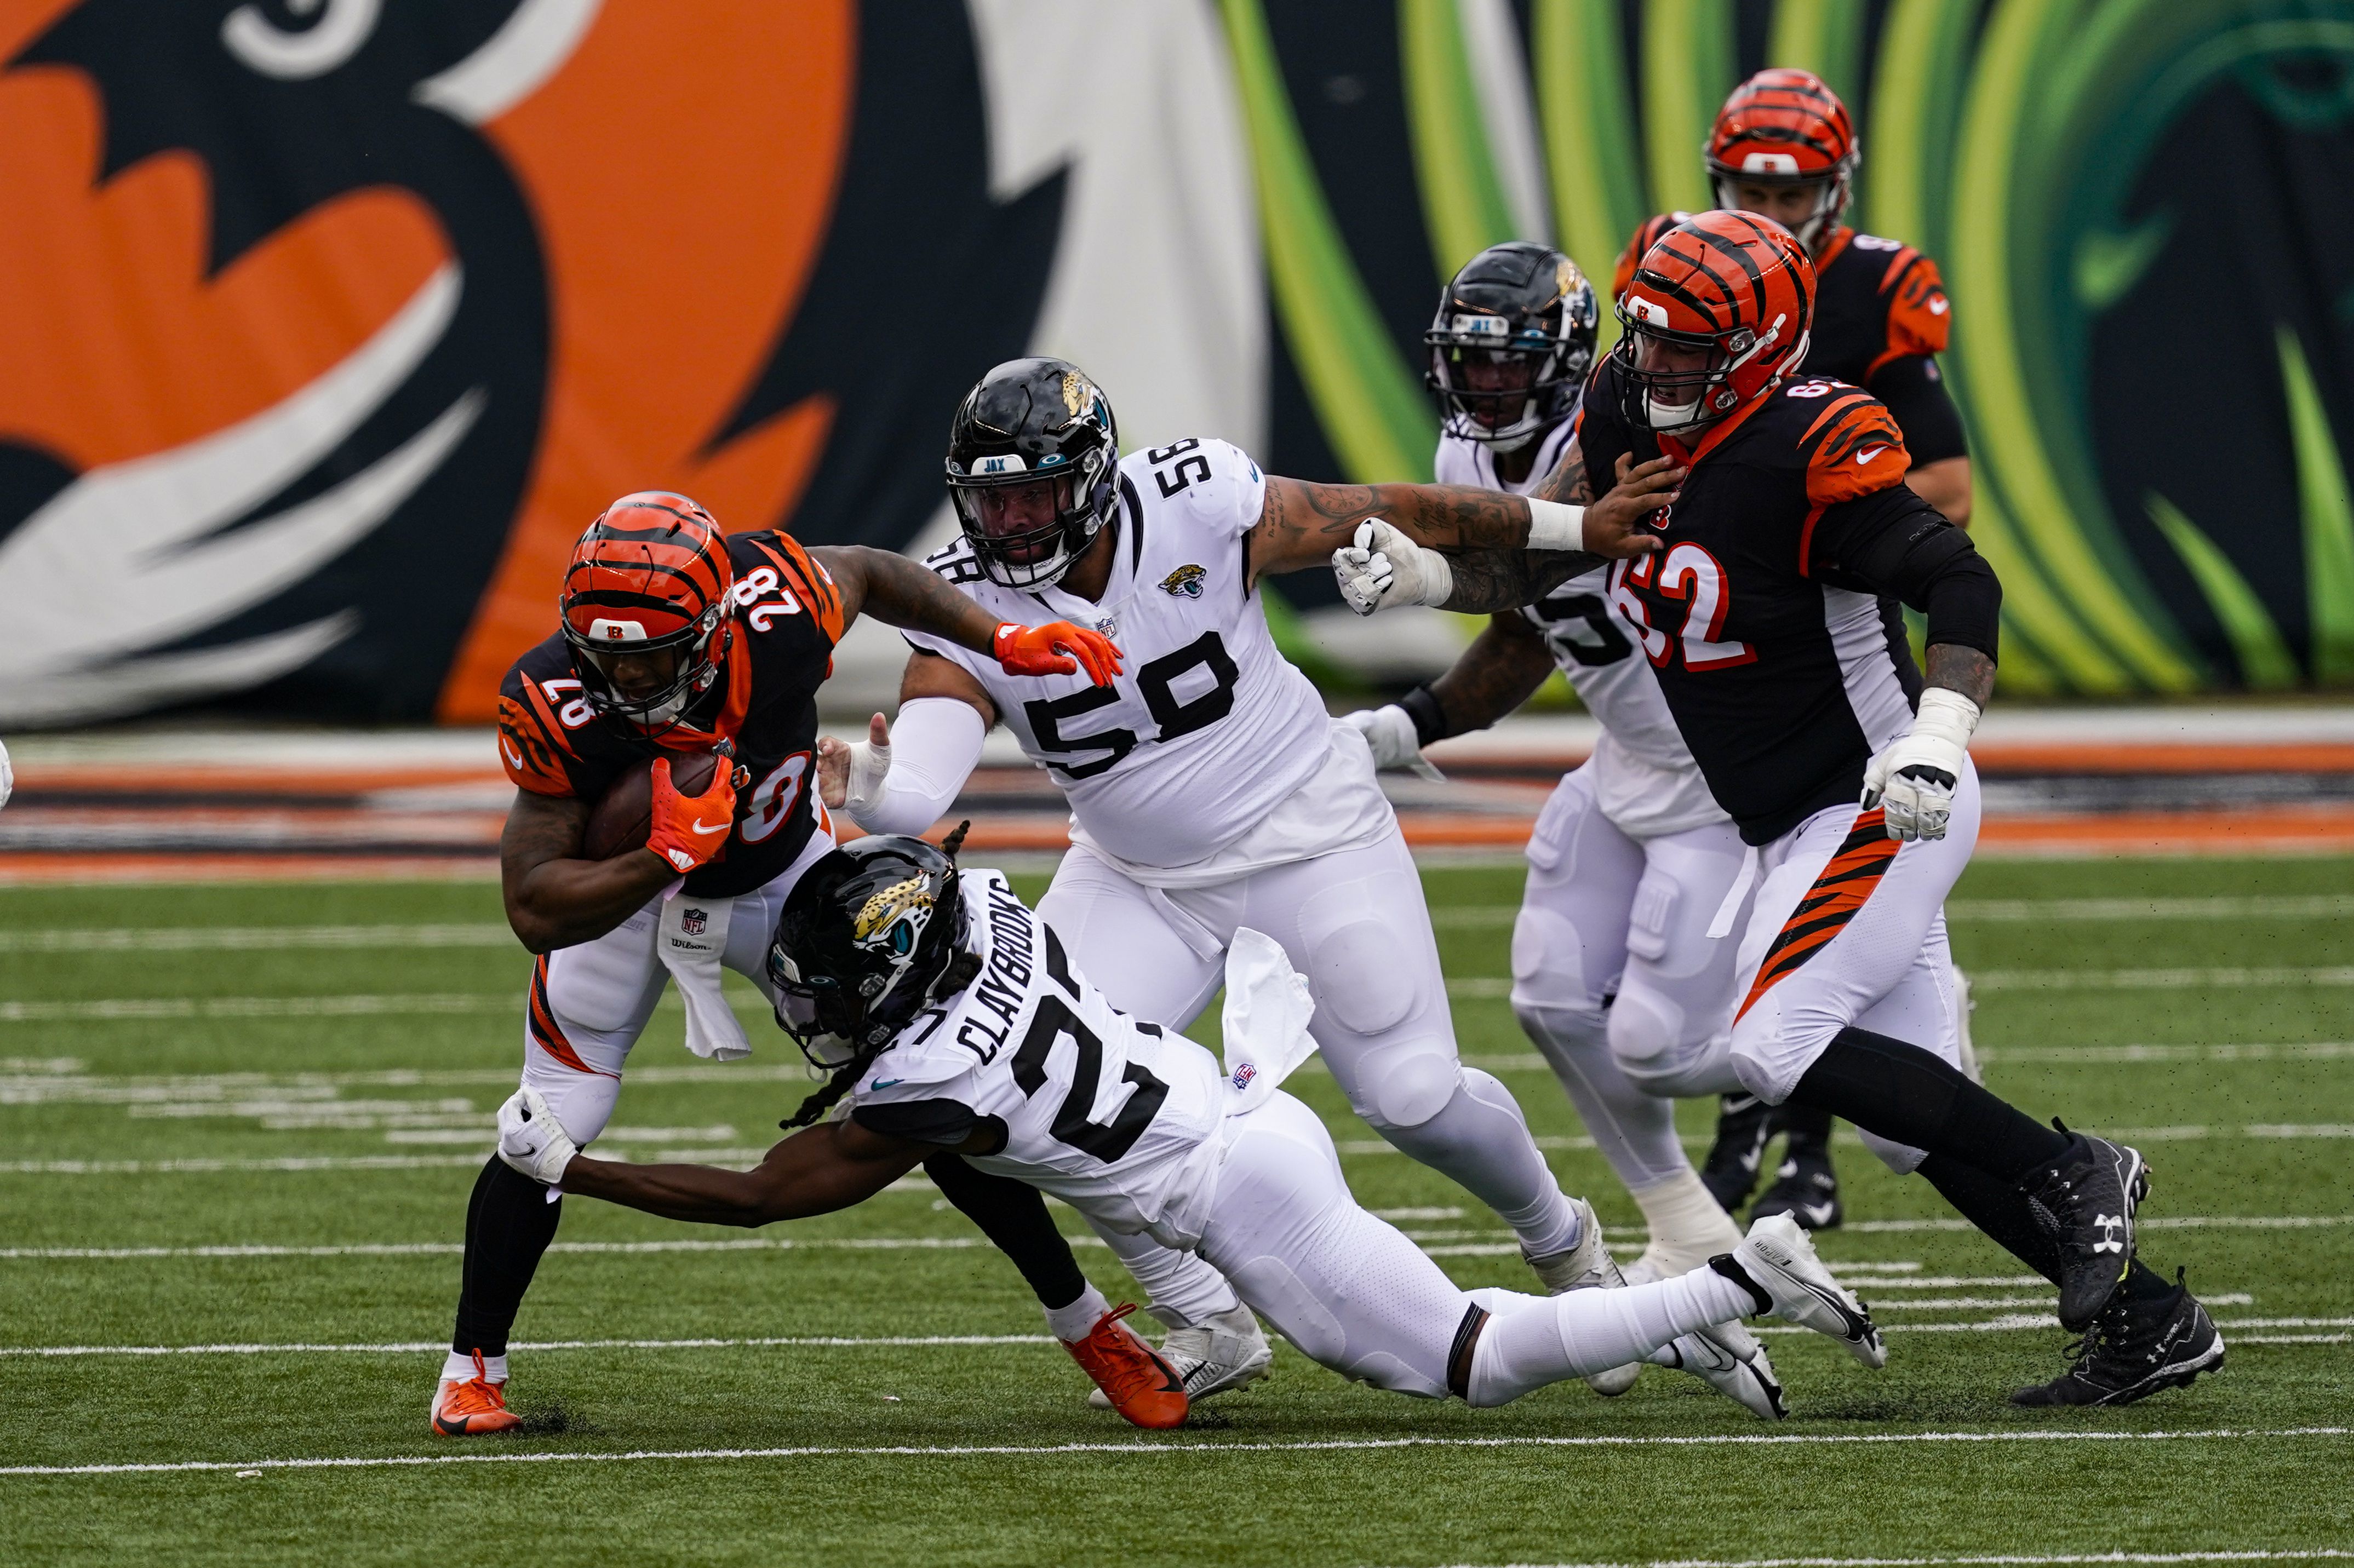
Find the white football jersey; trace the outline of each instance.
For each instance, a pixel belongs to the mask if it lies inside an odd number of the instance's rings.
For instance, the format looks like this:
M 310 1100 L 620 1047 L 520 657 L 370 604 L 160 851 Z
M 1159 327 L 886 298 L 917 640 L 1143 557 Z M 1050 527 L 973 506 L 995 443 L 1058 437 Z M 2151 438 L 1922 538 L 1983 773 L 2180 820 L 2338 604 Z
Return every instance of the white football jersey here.
M 1002 1139 L 997 1153 L 964 1156 L 972 1165 L 1036 1186 L 1121 1234 L 1149 1232 L 1168 1246 L 1187 1247 L 1197 1242 L 1223 1147 L 1222 1127 L 1233 1103 L 1221 1065 L 1204 1046 L 1119 1012 L 1068 963 L 1059 941 L 992 869 L 964 872 L 960 884 L 981 973 L 965 989 L 918 1016 L 875 1060 L 848 1096 L 851 1117 L 875 1130 L 953 1146 L 979 1131 Z
M 1320 771 L 1331 748 L 1330 718 L 1315 686 L 1277 650 L 1257 591 L 1247 588 L 1246 535 L 1259 519 L 1267 482 L 1254 461 L 1224 440 L 1191 439 L 1129 455 L 1119 463 L 1120 529 L 1112 575 L 1100 602 L 1089 602 L 1054 586 L 1015 590 L 989 579 L 962 536 L 925 563 L 998 618 L 1031 626 L 1063 619 L 1111 636 L 1124 653 L 1124 672 L 1111 686 L 1095 687 L 1082 672 L 1040 678 L 1008 675 L 993 659 L 922 632 L 905 633 L 913 646 L 953 660 L 977 678 L 1027 754 L 1048 768 L 1087 838 L 1119 860 L 1151 867 L 1182 866 L 1207 858 L 1245 834 Z
M 1641 639 L 1607 598 L 1606 566 L 1571 579 L 1519 612 L 1540 632 L 1561 670 L 1606 733 L 1596 749 L 1596 800 L 1605 816 L 1629 837 L 1642 840 L 1729 820 L 1714 800 L 1671 715 L 1648 659 L 1640 655 Z M 1482 444 L 1442 433 L 1434 467 L 1437 482 L 1529 494 L 1553 470 L 1573 437 L 1575 420 L 1566 418 L 1543 436 L 1527 478 L 1510 484 L 1497 480 L 1492 456 Z

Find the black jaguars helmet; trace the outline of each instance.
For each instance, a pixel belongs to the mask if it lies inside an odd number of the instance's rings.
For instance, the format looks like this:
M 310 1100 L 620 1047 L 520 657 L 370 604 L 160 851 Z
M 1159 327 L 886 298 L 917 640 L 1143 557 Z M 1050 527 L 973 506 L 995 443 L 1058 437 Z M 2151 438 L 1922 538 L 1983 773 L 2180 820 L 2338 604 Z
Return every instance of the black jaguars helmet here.
M 1555 249 L 1515 240 L 1488 248 L 1466 264 L 1446 288 L 1425 341 L 1430 355 L 1426 383 L 1441 402 L 1446 433 L 1508 451 L 1517 450 L 1567 416 L 1595 357 L 1599 317 L 1595 293 L 1575 262 Z
M 1034 357 L 1005 362 L 984 375 L 960 403 L 952 420 L 946 466 L 947 483 L 963 531 L 988 577 L 1004 586 L 1028 588 L 1053 583 L 1065 574 L 1116 509 L 1119 442 L 1108 399 L 1079 368 L 1059 358 Z
M 961 829 L 946 849 L 910 836 L 875 835 L 855 841 L 822 856 L 797 883 L 781 909 L 768 958 L 768 976 L 779 993 L 777 1019 L 815 1066 L 833 1068 L 880 1047 L 920 1012 L 967 943 L 968 932 L 954 852 Z

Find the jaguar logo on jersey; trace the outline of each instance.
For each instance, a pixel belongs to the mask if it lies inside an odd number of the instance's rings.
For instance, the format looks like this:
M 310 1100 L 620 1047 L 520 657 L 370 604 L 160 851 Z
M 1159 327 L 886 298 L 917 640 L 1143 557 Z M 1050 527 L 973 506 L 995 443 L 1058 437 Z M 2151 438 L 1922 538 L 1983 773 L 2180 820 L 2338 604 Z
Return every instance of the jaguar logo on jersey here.
M 862 907 L 854 924 L 853 939 L 863 947 L 884 948 L 896 958 L 912 952 L 930 917 L 935 902 L 920 874 L 885 888 L 873 895 Z
M 1202 597 L 1206 575 L 1204 568 L 1197 564 L 1187 564 L 1172 572 L 1159 585 L 1161 589 L 1172 596 L 1197 599 Z

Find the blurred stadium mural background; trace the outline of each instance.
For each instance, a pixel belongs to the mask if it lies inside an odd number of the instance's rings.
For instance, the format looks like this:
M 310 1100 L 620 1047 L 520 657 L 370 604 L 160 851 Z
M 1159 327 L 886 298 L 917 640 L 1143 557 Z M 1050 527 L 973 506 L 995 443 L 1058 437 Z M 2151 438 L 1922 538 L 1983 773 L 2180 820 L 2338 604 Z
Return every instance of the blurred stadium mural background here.
M 1427 477 L 1433 436 L 1417 347 L 1438 283 L 1479 248 L 1513 236 L 1556 239 L 1605 285 L 1624 237 L 1650 210 L 1705 204 L 1698 146 L 1713 109 L 1739 76 L 1767 63 L 1812 67 L 1850 100 L 1865 134 L 1858 224 L 1939 258 L 1958 316 L 1946 367 L 1971 425 L 1978 491 L 1973 530 L 2006 580 L 2006 689 L 2090 695 L 2354 683 L 2354 0 L 819 0 L 690 7 L 638 0 L 0 0 L 0 726 L 58 726 L 184 705 L 345 720 L 481 720 L 514 653 L 545 634 L 562 553 L 606 498 L 653 483 L 695 493 L 728 525 L 910 548 L 944 531 L 938 449 L 954 398 L 990 363 L 1031 350 L 1076 358 L 1111 391 L 1129 447 L 1198 432 L 1237 440 L 1277 472 L 1363 481 Z M 1340 616 L 1327 582 L 1286 579 L 1303 650 Z

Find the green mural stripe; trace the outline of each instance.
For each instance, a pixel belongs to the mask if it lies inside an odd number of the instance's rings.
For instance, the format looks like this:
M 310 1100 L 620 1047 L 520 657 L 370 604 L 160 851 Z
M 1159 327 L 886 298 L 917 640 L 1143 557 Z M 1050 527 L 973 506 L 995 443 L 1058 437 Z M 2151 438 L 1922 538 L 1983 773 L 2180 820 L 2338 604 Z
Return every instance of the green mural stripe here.
M 2275 331 L 2298 479 L 2313 671 L 2317 682 L 2338 684 L 2354 679 L 2354 505 L 2327 412 L 2297 336 L 2284 324 Z
M 1430 416 L 1417 382 L 1390 346 L 1388 334 L 1344 246 L 1303 143 L 1257 0 L 1221 0 L 1253 153 L 1270 287 L 1288 344 L 1329 441 L 1351 478 L 1362 482 L 1430 479 Z
M 1399 0 L 1400 47 L 1408 122 L 1413 139 L 1418 184 L 1438 277 L 1442 283 L 1480 249 L 1517 237 L 1516 226 L 1497 174 L 1479 101 L 1455 0 Z
M 2074 687 L 2091 693 L 2118 692 L 2140 684 L 2162 690 L 2184 690 L 2197 683 L 2198 673 L 2149 629 L 2081 535 L 2044 445 L 2042 419 L 2067 416 L 2040 408 L 2031 395 L 2013 315 L 2022 306 L 2012 283 L 2013 212 L 2022 125 L 2033 120 L 2040 62 L 2063 45 L 2068 15 L 2064 10 L 2009 0 L 1989 22 L 1964 111 L 1959 175 L 1953 204 L 1952 291 L 1956 301 L 1955 384 L 1979 439 L 1977 464 L 1981 481 L 1999 490 L 2015 529 L 2007 541 L 2013 557 L 2047 568 L 2055 591 L 2019 603 L 2020 619 Z
M 2148 516 L 2177 552 L 2201 591 L 2232 645 L 2244 686 L 2252 690 L 2277 690 L 2296 686 L 2300 675 L 2292 654 L 2263 601 L 2224 554 L 2178 507 L 2154 491 L 2144 498 Z
M 1598 297 L 1606 294 L 1617 252 L 1649 212 L 1644 206 L 1630 108 L 1620 64 L 1623 58 L 1617 5 L 1590 0 L 1537 0 L 1532 20 L 1532 61 L 1557 227 L 1563 247 L 1595 282 Z M 1617 324 L 1604 299 L 1602 338 L 1605 348 L 1616 340 Z
M 1853 217 L 1857 227 L 1910 242 L 1934 257 L 1944 257 L 1952 146 L 1969 61 L 1970 32 L 1978 0 L 1894 0 L 1884 20 L 1864 143 L 1868 194 Z
M 1864 10 L 1862 0 L 1779 0 L 1773 11 L 1765 65 L 1810 69 L 1851 108 L 1862 101 L 1861 79 Z M 1866 190 L 1875 171 L 1869 160 L 1863 165 L 1850 196 L 1850 221 L 1858 221 Z
M 1716 111 L 1734 85 L 1733 16 L 1729 0 L 1649 0 L 1643 9 L 1642 69 L 1644 87 L 1645 157 L 1649 177 L 1650 210 L 1704 209 L 1713 205 L 1702 161 L 1704 143 Z

